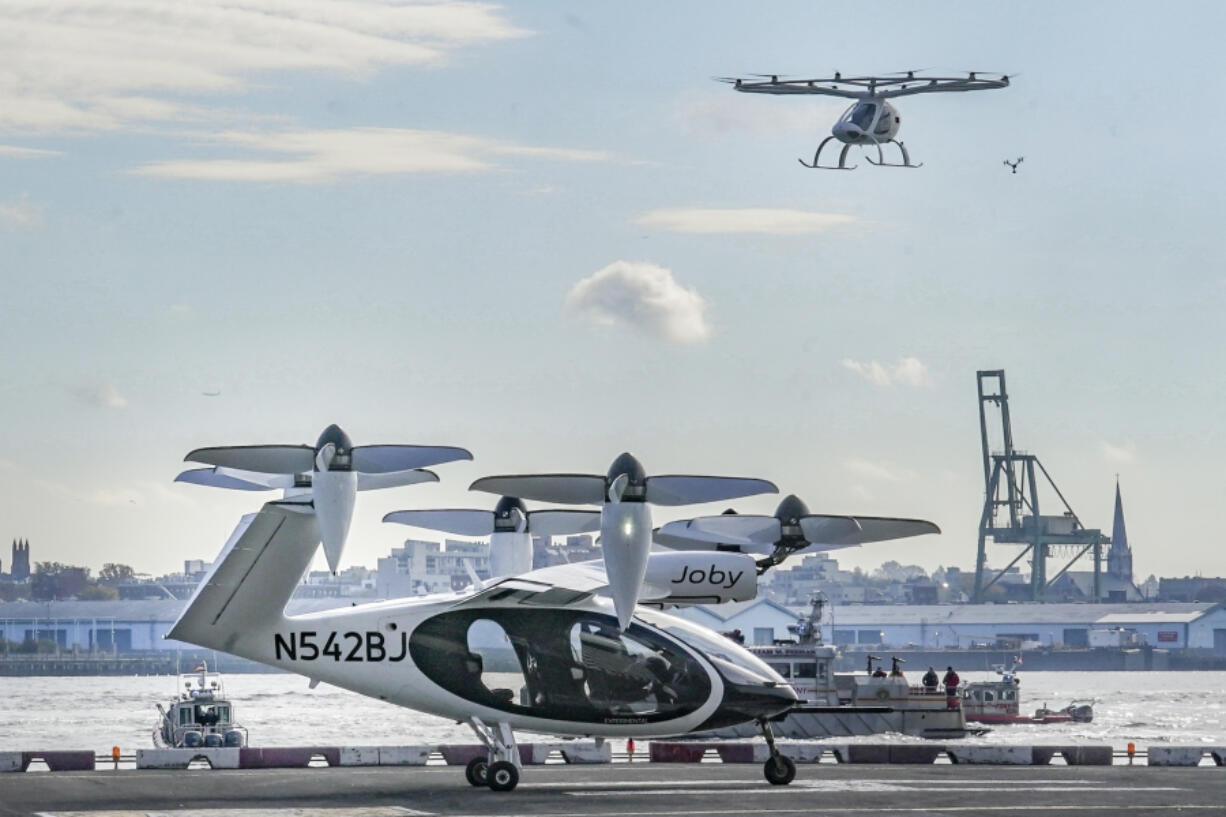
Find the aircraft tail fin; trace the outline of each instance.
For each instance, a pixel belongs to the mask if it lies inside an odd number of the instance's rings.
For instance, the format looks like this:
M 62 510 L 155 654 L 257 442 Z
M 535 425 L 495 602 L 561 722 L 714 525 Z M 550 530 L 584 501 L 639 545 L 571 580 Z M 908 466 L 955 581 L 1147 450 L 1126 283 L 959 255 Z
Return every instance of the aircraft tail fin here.
M 282 619 L 285 607 L 319 546 L 320 536 L 313 509 L 308 504 L 279 501 L 266 503 L 258 513 L 243 516 L 205 580 L 198 586 L 189 603 L 166 637 L 241 655 L 261 652 L 259 644 L 247 644 L 246 640 L 264 639 L 266 633 Z

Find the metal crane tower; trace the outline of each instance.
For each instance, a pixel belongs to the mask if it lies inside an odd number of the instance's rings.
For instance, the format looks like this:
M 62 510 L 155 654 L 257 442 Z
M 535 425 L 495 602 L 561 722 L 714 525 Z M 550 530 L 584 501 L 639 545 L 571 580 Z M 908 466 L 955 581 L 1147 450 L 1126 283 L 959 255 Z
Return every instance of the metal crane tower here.
M 985 500 L 980 522 L 973 601 L 982 604 L 985 592 L 1026 555 L 1031 554 L 1030 598 L 1035 601 L 1044 601 L 1046 589 L 1088 552 L 1092 551 L 1094 564 L 1093 587 L 1094 602 L 1101 598 L 1102 546 L 1112 542 L 1101 530 L 1085 528 L 1036 455 L 1014 449 L 1004 370 L 977 371 L 980 425 L 985 486 Z M 989 537 L 995 543 L 1025 545 L 1024 549 L 999 573 L 986 580 L 986 544 Z M 1062 510 L 1058 515 L 1044 515 L 1040 513 L 1039 493 L 1040 475 L 1059 500 Z M 1047 561 L 1057 547 L 1077 549 L 1075 555 L 1049 580 L 1047 576 Z M 989 441 L 989 404 L 998 409 L 1003 449 L 992 452 Z

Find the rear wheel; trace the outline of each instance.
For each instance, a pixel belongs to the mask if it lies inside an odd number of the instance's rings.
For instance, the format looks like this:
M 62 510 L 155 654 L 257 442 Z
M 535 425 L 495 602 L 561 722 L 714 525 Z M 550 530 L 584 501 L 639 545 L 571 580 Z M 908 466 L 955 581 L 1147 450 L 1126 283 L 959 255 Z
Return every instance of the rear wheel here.
M 478 757 L 471 760 L 467 765 L 465 774 L 468 781 L 471 785 L 476 787 L 488 785 L 488 770 L 489 766 L 487 758 Z
M 513 790 L 517 786 L 519 778 L 519 770 L 513 763 L 506 761 L 498 761 L 489 765 L 487 774 L 488 784 L 491 790 L 500 792 Z
M 797 772 L 794 762 L 787 756 L 780 754 L 767 760 L 764 765 L 764 774 L 769 783 L 773 785 L 786 785 L 793 781 Z

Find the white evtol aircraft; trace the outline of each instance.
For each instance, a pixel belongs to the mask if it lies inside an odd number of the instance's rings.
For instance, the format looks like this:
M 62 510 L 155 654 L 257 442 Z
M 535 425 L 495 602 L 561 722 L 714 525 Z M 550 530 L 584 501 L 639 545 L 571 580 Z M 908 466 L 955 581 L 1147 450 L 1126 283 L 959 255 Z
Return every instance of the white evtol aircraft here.
M 831 134 L 818 145 L 812 164 L 798 159 L 807 168 L 853 170 L 845 164 L 852 145 L 876 148 L 877 160 L 867 159 L 873 165 L 912 168 L 923 166 L 912 163 L 905 145 L 896 138 L 901 126 L 901 114 L 888 100 L 902 96 L 943 92 L 961 92 L 1004 88 L 1010 85 L 1009 75 L 1000 75 L 998 79 L 981 76 L 984 72 L 969 72 L 963 77 L 917 76 L 915 70 L 882 76 L 844 76 L 837 71 L 833 77 L 805 79 L 780 79 L 780 75 L 758 75 L 762 79 L 718 78 L 740 92 L 777 95 L 828 95 L 856 100 L 833 126 Z M 843 144 L 837 166 L 820 164 L 821 150 L 834 139 Z M 901 164 L 885 161 L 882 144 L 897 144 L 902 158 Z
M 618 608 L 616 600 L 630 587 L 632 599 L 659 606 L 743 600 L 756 595 L 756 559 L 749 553 L 698 551 L 648 554 L 652 526 L 644 503 L 676 504 L 717 500 L 775 490 L 766 481 L 697 477 L 647 477 L 637 459 L 623 454 L 605 476 L 566 475 L 486 478 L 473 486 L 505 493 L 604 506 L 568 521 L 589 526 L 598 514 L 607 559 L 529 571 L 466 591 L 374 603 L 290 617 L 284 607 L 322 541 L 319 513 L 309 493 L 288 496 L 244 517 L 167 637 L 221 650 L 400 705 L 468 723 L 490 752 L 467 766 L 467 781 L 501 792 L 515 788 L 521 772 L 514 730 L 573 736 L 646 738 L 687 734 L 745 722 L 759 722 L 772 752 L 763 769 L 770 783 L 787 784 L 795 777 L 795 764 L 776 749 L 768 721 L 799 703 L 793 688 L 762 661 L 728 639 L 685 620 L 643 607 Z M 530 525 L 534 516 L 516 501 L 503 500 L 500 513 L 482 512 L 481 528 Z M 454 526 L 460 517 L 432 520 Z

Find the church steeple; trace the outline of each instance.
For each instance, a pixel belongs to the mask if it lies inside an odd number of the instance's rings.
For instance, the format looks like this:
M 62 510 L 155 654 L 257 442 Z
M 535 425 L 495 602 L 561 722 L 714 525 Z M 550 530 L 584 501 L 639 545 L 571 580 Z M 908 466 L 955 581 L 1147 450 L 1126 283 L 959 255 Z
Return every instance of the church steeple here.
M 1112 537 L 1112 543 L 1108 556 L 1107 572 L 1110 575 L 1128 582 L 1132 582 L 1132 553 L 1128 543 L 1122 504 L 1121 491 L 1117 474 L 1117 479 Z

